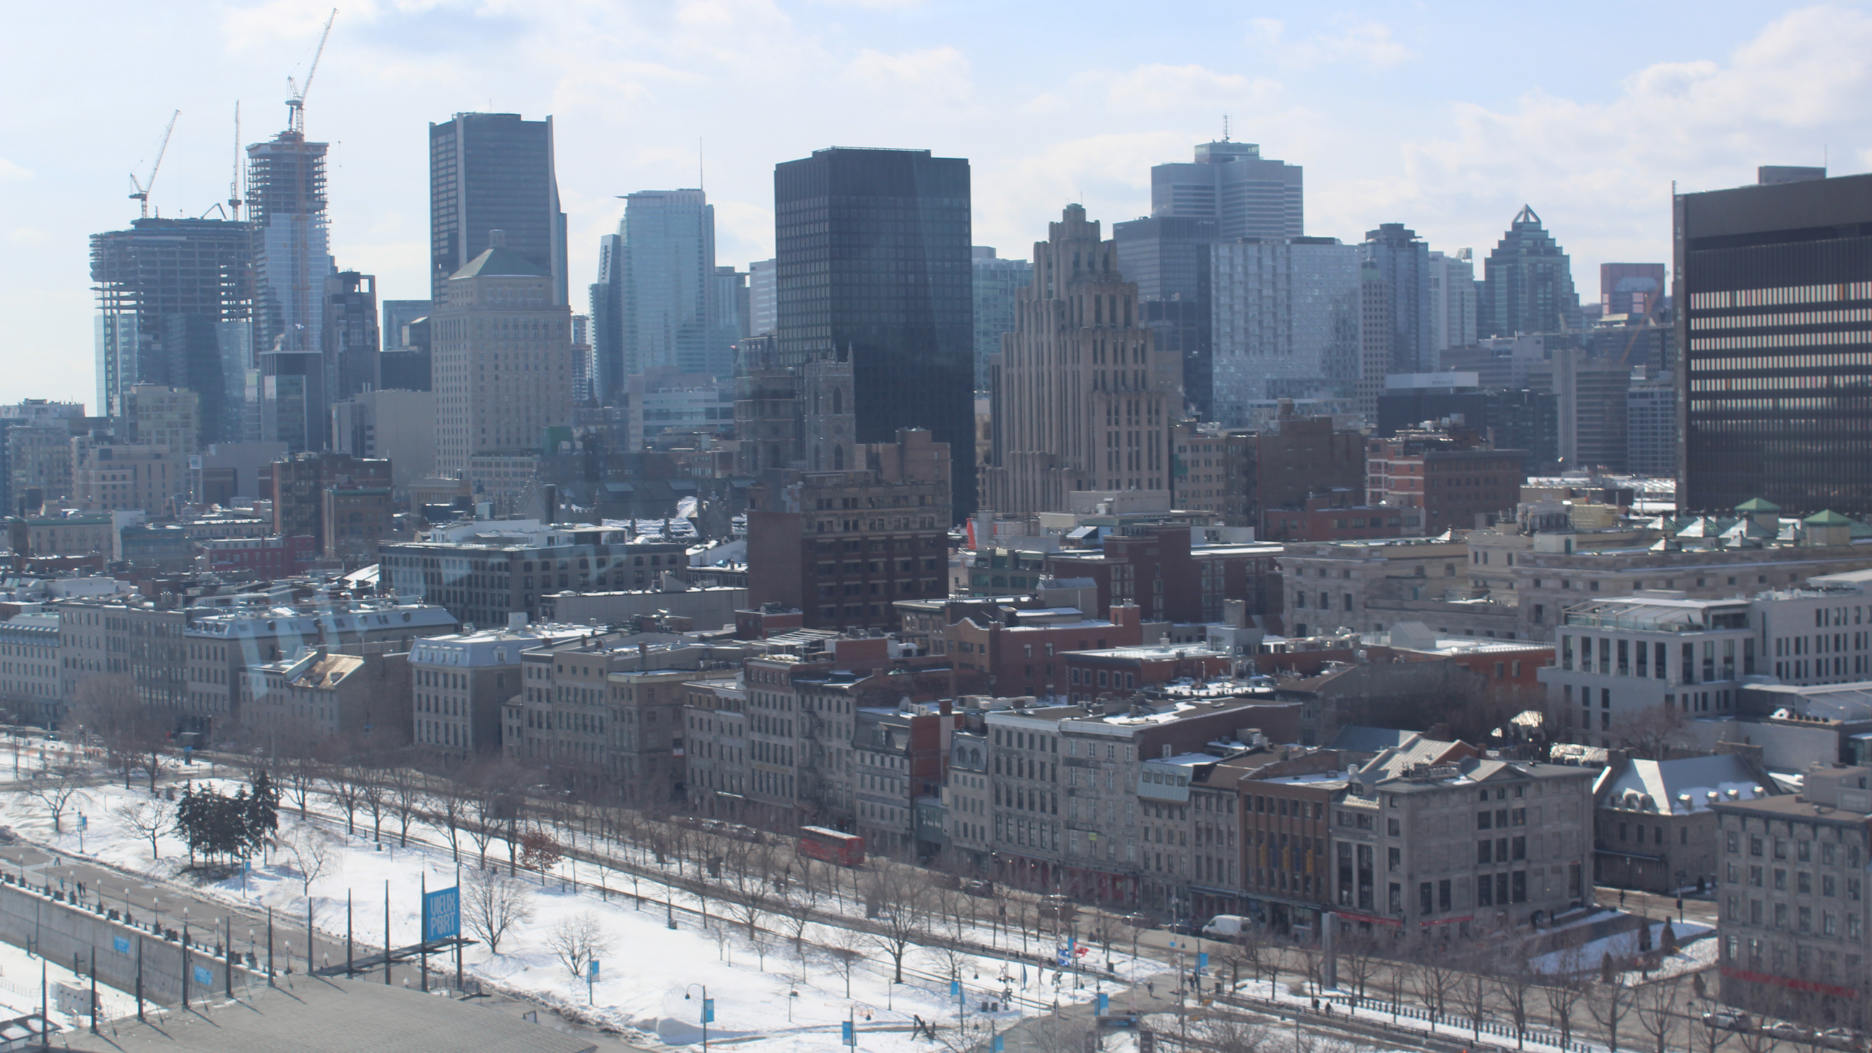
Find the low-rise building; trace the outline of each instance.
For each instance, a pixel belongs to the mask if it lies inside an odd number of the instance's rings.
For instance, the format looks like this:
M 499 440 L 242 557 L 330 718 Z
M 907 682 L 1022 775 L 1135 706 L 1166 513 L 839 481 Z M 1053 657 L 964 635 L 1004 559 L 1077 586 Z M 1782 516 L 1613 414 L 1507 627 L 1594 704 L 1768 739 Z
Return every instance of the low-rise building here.
M 521 655 L 532 648 L 587 636 L 590 631 L 582 627 L 546 625 L 529 626 L 520 618 L 506 628 L 433 636 L 413 643 L 410 652 L 412 742 L 421 752 L 458 761 L 499 751 L 503 705 L 521 692 Z
M 62 719 L 66 698 L 60 666 L 60 616 L 55 610 L 27 610 L 0 621 L 0 704 L 4 704 L 15 721 L 52 728 Z
M 1821 1026 L 1866 1027 L 1872 996 L 1872 974 L 1868 973 L 1872 920 L 1868 915 L 1867 863 L 1872 859 L 1872 767 L 1818 767 L 1805 772 L 1801 793 L 1716 803 L 1722 872 L 1718 918 L 1720 997 L 1730 1005 Z
M 380 749 L 395 749 L 410 741 L 409 670 L 405 653 L 345 655 L 320 647 L 283 659 L 251 666 L 244 670 L 246 703 L 243 719 L 246 732 L 264 742 L 275 743 L 288 736 L 300 742 L 348 739 Z
M 1669 894 L 1693 884 L 1703 888 L 1715 884 L 1720 875 L 1718 824 L 1715 806 L 1723 802 L 1752 800 L 1781 792 L 1773 779 L 1753 761 L 1739 753 L 1661 760 L 1618 758 L 1595 781 L 1595 884 Z
M 1526 925 L 1587 901 L 1592 849 L 1591 785 L 1595 772 L 1583 768 L 1507 761 L 1483 757 L 1468 744 L 1415 737 L 1354 771 L 1332 808 L 1333 903 L 1343 921 L 1416 933 L 1422 929 L 1450 925 L 1472 933 Z

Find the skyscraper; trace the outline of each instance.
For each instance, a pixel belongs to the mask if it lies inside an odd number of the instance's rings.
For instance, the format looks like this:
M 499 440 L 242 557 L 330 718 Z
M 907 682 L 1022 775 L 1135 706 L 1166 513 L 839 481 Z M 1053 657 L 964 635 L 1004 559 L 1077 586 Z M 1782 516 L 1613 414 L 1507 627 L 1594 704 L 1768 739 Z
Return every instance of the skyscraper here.
M 700 189 L 638 191 L 627 196 L 625 212 L 619 228 L 621 375 L 626 377 L 654 371 L 670 371 L 726 377 L 733 373 L 732 346 L 740 334 L 722 323 L 716 303 L 723 290 L 718 287 L 715 261 L 714 210 Z
M 593 351 L 592 396 L 604 405 L 620 399 L 625 388 L 625 369 L 622 301 L 623 297 L 622 234 L 605 234 L 600 239 L 597 279 L 590 287 L 590 329 Z
M 988 390 L 988 362 L 1001 348 L 1003 335 L 1013 330 L 1015 322 L 1015 306 L 1019 291 L 1031 282 L 1032 266 L 1028 261 L 1000 258 L 993 247 L 975 246 L 972 250 L 972 286 L 974 337 L 974 386 L 977 391 Z
M 1479 303 L 1479 328 L 1481 336 L 1505 336 L 1579 329 L 1581 322 L 1578 300 L 1570 270 L 1570 260 L 1529 206 L 1524 205 L 1487 259 Z
M 1184 400 L 1205 420 L 1213 416 L 1213 351 L 1211 309 L 1211 249 L 1217 242 L 1217 225 L 1214 219 L 1172 216 L 1153 216 L 1113 224 L 1119 271 L 1137 286 L 1142 323 L 1152 331 L 1157 348 L 1174 353 L 1180 362 Z
M 326 215 L 325 160 L 328 144 L 308 141 L 298 130 L 286 130 L 269 141 L 248 146 L 247 207 L 254 240 L 255 307 L 254 342 L 260 439 L 285 442 L 294 451 L 321 448 L 327 407 L 323 334 L 326 280 L 334 271 Z
M 488 246 L 492 230 L 504 230 L 509 251 L 550 274 L 556 304 L 567 305 L 566 218 L 561 210 L 554 164 L 552 117 L 531 122 L 514 113 L 457 113 L 450 121 L 430 124 L 432 303 L 440 306 L 452 276 Z
M 778 315 L 775 260 L 753 261 L 749 266 L 750 336 L 770 335 L 776 332 Z
M 1214 419 L 1234 427 L 1248 424 L 1248 405 L 1266 399 L 1351 393 L 1359 371 L 1359 283 L 1360 249 L 1327 237 L 1235 241 L 1214 246 L 1211 256 Z
M 349 398 L 363 391 L 381 387 L 378 363 L 381 355 L 374 276 L 352 271 L 342 271 L 328 277 L 324 301 L 325 319 L 323 327 L 328 403 Z
M 198 395 L 204 441 L 229 441 L 242 438 L 242 405 L 251 355 L 253 316 L 253 237 L 248 223 L 212 219 L 136 219 L 129 230 L 94 234 L 91 239 L 91 276 L 97 298 L 96 346 L 97 412 L 110 417 L 122 414 L 127 390 L 140 382 L 188 388 Z
M 407 347 L 404 330 L 410 323 L 429 315 L 431 306 L 428 300 L 401 300 L 387 299 L 381 301 L 382 320 L 381 325 L 381 349 L 385 351 Z
M 1303 180 L 1301 167 L 1261 156 L 1259 145 L 1225 140 L 1196 145 L 1193 162 L 1160 164 L 1152 167 L 1152 217 L 1181 217 L 1214 221 L 1218 239 L 1229 242 L 1240 238 L 1294 237 L 1304 234 Z
M 1391 301 L 1386 312 L 1390 350 L 1384 369 L 1387 373 L 1429 372 L 1438 369 L 1440 348 L 1435 347 L 1429 249 L 1413 230 L 1398 223 L 1387 223 L 1367 232 L 1365 242 L 1360 246 L 1362 258 L 1376 267 L 1377 275 Z
M 1180 366 L 1173 354 L 1157 349 L 1138 317 L 1136 287 L 1118 271 L 1115 243 L 1100 239 L 1100 226 L 1077 204 L 1065 207 L 1061 221 L 1050 224 L 1048 241 L 1034 245 L 1034 278 L 1017 302 L 1016 328 L 992 363 L 992 450 L 986 476 L 987 504 L 1000 514 L 1025 515 L 1066 509 L 1073 491 L 1145 491 L 1170 496 L 1169 424 L 1181 412 Z
M 501 230 L 491 232 L 491 245 L 450 278 L 450 288 L 433 318 L 437 469 L 445 473 L 466 469 L 473 455 L 538 453 L 545 429 L 569 423 L 574 351 L 569 308 L 557 299 L 550 272 L 505 247 Z
M 1677 195 L 1674 201 L 1674 283 L 1682 424 L 1678 494 L 1679 508 L 1697 511 L 1727 510 L 1758 496 L 1800 514 L 1827 510 L 1856 516 L 1872 512 L 1872 318 L 1872 174 Z
M 1473 346 L 1477 340 L 1478 291 L 1474 276 L 1472 250 L 1464 248 L 1452 255 L 1432 250 L 1428 256 L 1432 328 L 1431 351 L 1437 355 L 1447 348 Z
M 976 505 L 972 387 L 972 305 L 970 175 L 967 159 L 932 157 L 929 151 L 831 148 L 775 167 L 775 206 L 778 357 L 781 365 L 799 367 L 839 350 L 851 355 L 858 443 L 893 442 L 899 428 L 926 428 L 958 454 L 951 458 L 953 514 L 965 517 Z

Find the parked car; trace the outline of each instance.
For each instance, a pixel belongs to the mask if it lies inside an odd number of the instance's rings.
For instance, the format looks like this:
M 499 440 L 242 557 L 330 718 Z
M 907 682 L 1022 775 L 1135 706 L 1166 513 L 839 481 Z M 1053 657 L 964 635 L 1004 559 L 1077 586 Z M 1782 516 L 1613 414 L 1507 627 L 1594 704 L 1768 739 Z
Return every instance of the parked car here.
M 1725 1029 L 1735 1031 L 1747 1031 L 1753 1029 L 1753 1021 L 1748 1014 L 1731 1010 L 1719 1010 L 1703 1014 L 1702 1021 L 1707 1027 Z
M 1076 916 L 1077 906 L 1065 896 L 1049 895 L 1041 898 L 1038 909 L 1041 918 L 1069 921 Z
M 967 882 L 963 887 L 963 891 L 970 896 L 985 897 L 991 897 L 995 895 L 995 884 L 991 881 L 978 879 Z
M 1817 1037 L 1821 1045 L 1840 1050 L 1859 1050 L 1863 1048 L 1861 1036 L 1845 1028 L 1832 1028 L 1820 1032 Z

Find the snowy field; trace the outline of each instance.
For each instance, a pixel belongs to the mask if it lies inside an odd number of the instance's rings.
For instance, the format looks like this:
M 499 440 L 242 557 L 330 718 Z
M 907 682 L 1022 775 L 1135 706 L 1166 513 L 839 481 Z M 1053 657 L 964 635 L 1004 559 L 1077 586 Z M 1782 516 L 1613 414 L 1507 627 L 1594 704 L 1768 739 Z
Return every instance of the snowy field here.
M 841 1021 L 854 1021 L 866 1051 L 930 1050 L 929 1040 L 910 1037 L 912 1020 L 934 1021 L 953 1042 L 959 1014 L 970 1035 L 982 1035 L 1061 1004 L 1090 1001 L 1112 983 L 982 956 L 913 945 L 904 958 L 904 983 L 891 983 L 892 961 L 878 940 L 841 928 L 809 924 L 800 954 L 781 914 L 769 914 L 753 938 L 728 903 L 710 898 L 707 926 L 692 912 L 704 905 L 686 891 L 641 878 L 634 898 L 628 876 L 609 874 L 607 897 L 590 887 L 566 888 L 571 866 L 562 863 L 544 888 L 537 873 L 519 878 L 530 919 L 507 934 L 495 955 L 478 942 L 464 953 L 465 971 L 646 1043 L 699 1044 L 702 989 L 714 1004 L 709 1036 L 760 1053 L 837 1049 Z M 347 890 L 354 895 L 357 940 L 382 946 L 384 890 L 390 891 L 393 945 L 410 945 L 419 939 L 419 890 L 455 886 L 459 874 L 446 846 L 417 845 L 415 838 L 442 839 L 438 832 L 416 824 L 409 848 L 395 848 L 394 824 L 386 821 L 382 848 L 373 844 L 367 819 L 347 838 L 340 818 L 302 819 L 281 801 L 279 842 L 309 857 L 308 845 L 323 844 L 328 857 L 308 886 L 319 929 L 342 938 Z M 57 836 L 44 804 L 15 789 L 0 789 L 0 822 L 26 838 L 153 877 L 176 880 L 187 859 L 186 845 L 172 832 L 157 837 L 158 859 L 128 820 L 128 811 L 151 804 L 147 793 L 116 784 L 87 788 L 75 808 L 87 817 L 82 854 L 75 816 L 68 812 Z M 281 846 L 255 862 L 250 874 L 197 889 L 205 896 L 269 906 L 288 917 L 304 917 L 309 892 L 290 849 Z M 574 979 L 550 945 L 565 922 L 588 915 L 602 935 L 597 980 Z M 1143 978 L 1165 967 L 1112 952 L 1118 976 Z M 506 859 L 506 844 L 498 839 L 488 847 L 489 862 Z M 665 896 L 673 896 L 678 928 L 667 927 Z M 987 943 L 990 930 L 964 925 L 964 933 Z M 231 794 L 238 782 L 196 778 Z M 452 975 L 452 963 L 435 956 L 431 970 Z M 471 869 L 477 856 L 464 838 L 463 861 Z M 579 864 L 579 880 L 595 881 L 590 864 Z M 0 964 L 0 985 L 13 978 L 14 967 Z M 960 998 L 951 995 L 951 976 L 959 976 Z M 952 927 L 938 918 L 931 927 L 946 934 Z M 1103 963 L 1108 947 L 1086 959 Z

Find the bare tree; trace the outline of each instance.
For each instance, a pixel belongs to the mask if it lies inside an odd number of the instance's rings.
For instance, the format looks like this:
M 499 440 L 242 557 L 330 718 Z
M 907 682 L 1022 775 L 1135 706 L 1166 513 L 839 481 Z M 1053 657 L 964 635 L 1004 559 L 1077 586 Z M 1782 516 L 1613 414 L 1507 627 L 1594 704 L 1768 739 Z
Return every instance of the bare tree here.
M 173 826 L 173 806 L 168 802 L 157 799 L 122 803 L 113 810 L 120 820 L 140 837 L 148 839 L 151 847 L 153 861 L 159 858 L 159 836 Z
M 1582 959 L 1577 947 L 1562 953 L 1558 973 L 1540 989 L 1549 1011 L 1552 1024 L 1560 1033 L 1560 1045 L 1564 1048 L 1570 1044 L 1579 1005 L 1587 993 L 1589 984 L 1580 971 Z
M 1670 1036 L 1675 1020 L 1680 1014 L 1680 991 L 1677 984 L 1671 981 L 1658 981 L 1641 987 L 1635 999 L 1636 1018 L 1640 1029 L 1653 1040 L 1654 1053 L 1668 1053 Z
M 149 721 L 148 710 L 137 697 L 135 681 L 127 674 L 92 674 L 79 682 L 68 707 L 67 725 L 78 725 L 104 749 L 107 762 L 113 771 L 121 772 L 125 790 L 130 789 L 132 775 L 140 769 L 143 747 L 142 734 Z
M 1635 996 L 1634 990 L 1625 981 L 1622 973 L 1614 971 L 1609 979 L 1593 985 L 1586 1006 L 1588 1013 L 1604 1034 L 1609 1053 L 1619 1053 L 1619 1028 L 1632 1009 Z
M 275 748 L 279 750 L 275 757 L 279 784 L 302 818 L 308 815 L 309 799 L 318 782 L 322 768 L 310 727 L 300 721 L 292 721 L 286 728 L 285 742 L 275 742 Z
M 561 921 L 552 931 L 547 944 L 574 980 L 584 979 L 590 964 L 607 950 L 608 942 L 597 919 L 588 911 Z
M 804 961 L 804 936 L 809 923 L 818 906 L 819 893 L 812 879 L 815 875 L 811 870 L 797 865 L 811 861 L 802 856 L 795 860 L 793 872 L 798 878 L 789 883 L 778 904 L 778 909 L 786 919 L 787 928 L 793 943 L 795 955 Z
M 1509 1012 L 1516 1031 L 1517 1048 L 1524 1048 L 1538 978 L 1533 971 L 1524 947 L 1512 941 L 1498 947 L 1488 964 L 1493 982 Z
M 1367 996 L 1367 989 L 1381 965 L 1379 954 L 1380 944 L 1377 936 L 1367 928 L 1351 928 L 1342 931 L 1336 945 L 1339 960 L 1342 985 L 1349 982 L 1357 999 L 1362 1000 Z
M 1688 744 L 1688 721 L 1683 711 L 1672 705 L 1660 703 L 1621 723 L 1621 732 L 1617 745 L 1639 758 L 1662 760 L 1672 748 Z
M 754 938 L 761 921 L 774 907 L 778 898 L 775 879 L 778 871 L 772 847 L 764 843 L 736 841 L 728 845 L 722 865 L 725 891 L 732 913 L 745 927 L 749 940 Z
M 1239 1017 L 1229 1016 L 1214 1016 L 1200 1024 L 1196 1034 L 1205 1049 L 1221 1053 L 1259 1053 L 1279 1047 L 1279 1043 L 1264 1026 Z
M 526 891 L 520 882 L 499 872 L 482 869 L 471 872 L 468 876 L 462 902 L 463 920 L 471 933 L 486 943 L 491 954 L 499 954 L 498 946 L 509 930 L 531 919 L 531 910 Z
M 309 897 L 311 886 L 326 869 L 337 851 L 330 838 L 313 826 L 302 823 L 294 833 L 283 839 L 282 844 L 292 861 L 293 868 L 300 875 L 303 893 Z
M 391 759 L 386 775 L 387 788 L 398 824 L 399 847 L 407 847 L 409 827 L 420 814 L 423 781 L 421 773 L 411 765 L 412 758 L 406 755 Z
M 436 801 L 436 820 L 450 847 L 453 862 L 459 864 L 461 857 L 461 839 L 471 814 L 471 799 L 465 787 L 453 776 L 445 777 Z
M 355 835 L 355 819 L 362 802 L 363 784 L 357 779 L 358 770 L 349 765 L 333 765 L 324 768 L 323 779 L 329 796 L 338 803 L 344 812 L 347 835 Z
M 866 936 L 852 929 L 839 928 L 827 948 L 827 952 L 842 973 L 845 985 L 845 997 L 850 1000 L 852 974 L 858 963 L 864 961 L 867 956 L 866 948 L 868 941 Z
M 28 794 L 46 806 L 53 821 L 55 834 L 62 832 L 62 816 L 75 801 L 82 799 L 81 769 L 73 763 L 62 763 L 57 766 L 34 774 L 27 780 L 26 787 Z
M 1444 942 L 1426 937 L 1414 941 L 1405 964 L 1411 975 L 1412 986 L 1424 1009 L 1431 1014 L 1433 1024 L 1446 1015 L 1448 1006 L 1462 975 Z
M 1453 949 L 1452 956 L 1461 968 L 1453 993 L 1456 1003 L 1470 1022 L 1473 1040 L 1479 1043 L 1480 1029 L 1488 1008 L 1488 997 L 1492 988 L 1489 974 L 1494 962 L 1487 946 L 1480 942 Z M 1496 938 L 1485 934 L 1479 939 L 1486 940 Z
M 389 800 L 389 791 L 384 781 L 385 772 L 374 764 L 358 763 L 349 766 L 354 780 L 359 788 L 358 792 L 363 808 L 371 816 L 373 841 L 381 843 L 381 826 Z
M 866 872 L 862 881 L 863 897 L 867 904 L 876 904 L 877 911 L 872 941 L 892 958 L 894 983 L 903 983 L 902 965 L 907 949 L 924 934 L 929 891 L 921 876 L 900 865 L 885 862 Z

